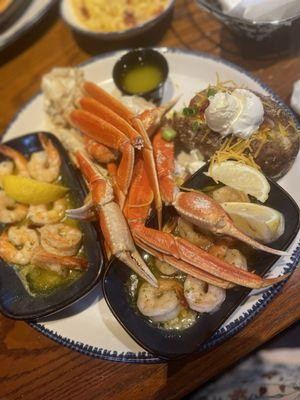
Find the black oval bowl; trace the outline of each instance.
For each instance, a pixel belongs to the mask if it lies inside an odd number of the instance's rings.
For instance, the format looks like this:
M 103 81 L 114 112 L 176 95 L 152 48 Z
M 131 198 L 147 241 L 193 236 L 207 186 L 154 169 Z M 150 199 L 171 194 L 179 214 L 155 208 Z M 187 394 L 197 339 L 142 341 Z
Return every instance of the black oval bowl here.
M 83 233 L 83 244 L 88 262 L 88 267 L 81 277 L 69 285 L 59 288 L 49 295 L 41 296 L 32 296 L 25 288 L 17 273 L 12 266 L 0 259 L 0 312 L 9 317 L 15 319 L 22 319 L 31 320 L 47 316 L 61 310 L 70 305 L 84 296 L 92 289 L 99 280 L 103 267 L 103 256 L 97 232 L 94 226 L 89 222 L 80 221 L 80 228 Z M 48 136 L 54 144 L 60 155 L 62 163 L 61 172 L 64 184 L 70 188 L 71 197 L 75 207 L 81 206 L 87 192 L 82 178 L 72 165 L 67 153 L 57 138 L 51 134 L 44 132 Z M 12 140 L 4 143 L 7 145 L 19 151 L 27 156 L 34 152 L 42 150 L 38 137 L 36 133 L 32 133 Z M 0 162 L 4 160 L 4 156 L 0 155 Z
M 159 52 L 153 49 L 149 48 L 138 48 L 130 51 L 124 55 L 118 60 L 114 66 L 113 71 L 113 79 L 115 84 L 122 93 L 128 95 L 133 95 L 140 96 L 148 100 L 152 101 L 156 103 L 160 102 L 163 96 L 164 86 L 166 81 L 168 77 L 169 69 L 167 61 L 165 57 Z M 126 91 L 123 86 L 123 77 L 130 69 L 135 67 L 139 65 L 144 65 L 145 63 L 153 65 L 159 67 L 162 73 L 162 79 L 158 85 L 153 89 L 149 91 L 145 92 L 133 93 Z
M 29 4 L 28 0 L 13 0 L 11 4 L 6 8 L 6 10 L 1 13 L 0 14 L 0 31 L 1 31 L 6 28 L 8 24 L 9 24 L 15 19 L 20 16 L 20 15 Z
M 220 309 L 212 314 L 202 314 L 193 326 L 181 331 L 161 329 L 150 323 L 133 305 L 128 293 L 127 286 L 131 272 L 122 262 L 115 258 L 110 263 L 103 279 L 103 292 L 108 305 L 116 318 L 133 339 L 149 352 L 160 358 L 167 360 L 181 358 L 197 351 L 200 347 L 230 316 L 243 302 L 251 290 L 243 287 L 236 287 L 227 291 L 226 298 Z M 272 243 L 272 247 L 283 250 L 287 249 L 299 230 L 299 207 L 289 194 L 276 183 L 270 180 L 271 191 L 266 205 L 275 208 L 285 216 L 286 225 L 284 234 Z M 273 255 L 253 250 L 248 266 L 250 271 L 254 270 L 259 275 L 263 276 L 273 265 L 279 257 Z M 206 164 L 183 185 L 187 188 L 200 189 L 214 183 L 212 179 L 203 174 L 208 169 Z M 164 223 L 174 211 L 169 208 L 164 207 Z M 155 218 L 151 217 L 148 225 L 156 228 Z

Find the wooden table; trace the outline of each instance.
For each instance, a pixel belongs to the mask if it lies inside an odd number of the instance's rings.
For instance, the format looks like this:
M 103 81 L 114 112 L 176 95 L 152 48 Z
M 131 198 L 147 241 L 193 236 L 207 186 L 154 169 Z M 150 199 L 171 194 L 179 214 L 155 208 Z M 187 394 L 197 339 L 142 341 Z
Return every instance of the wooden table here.
M 296 270 L 284 289 L 262 313 L 242 331 L 222 345 L 206 354 L 194 356 L 186 360 L 156 365 L 132 365 L 96 360 L 69 350 L 55 343 L 33 330 L 25 322 L 16 322 L 0 316 L 0 399 L 43 399 L 52 400 L 63 399 L 164 399 L 178 399 L 204 383 L 299 319 L 300 315 L 300 271 Z M 293 31 L 268 43 L 254 45 L 246 41 L 237 39 L 217 21 L 205 12 L 199 10 L 193 1 L 185 0 L 178 0 L 172 24 L 166 32 L 158 32 L 156 36 L 141 39 L 134 43 L 123 43 L 122 46 L 153 44 L 204 51 L 221 56 L 249 69 L 274 89 L 285 100 L 289 99 L 293 81 L 300 78 L 300 59 L 295 38 L 298 34 Z M 98 48 L 77 42 L 70 31 L 57 16 L 57 10 L 55 6 L 48 17 L 30 33 L 0 55 L 0 83 L 1 91 L 0 130 L 3 131 L 12 117 L 19 109 L 39 88 L 41 76 L 55 66 L 73 66 L 87 59 L 93 54 L 113 49 L 111 44 Z

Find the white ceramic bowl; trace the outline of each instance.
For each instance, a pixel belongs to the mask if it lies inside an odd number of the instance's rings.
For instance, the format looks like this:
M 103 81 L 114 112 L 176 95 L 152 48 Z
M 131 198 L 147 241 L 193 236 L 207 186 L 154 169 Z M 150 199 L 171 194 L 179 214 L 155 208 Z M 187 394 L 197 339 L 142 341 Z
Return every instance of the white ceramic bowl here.
M 152 18 L 137 26 L 132 28 L 120 31 L 106 32 L 96 32 L 89 29 L 82 24 L 78 19 L 75 14 L 71 4 L 71 0 L 62 0 L 60 4 L 60 12 L 62 17 L 66 24 L 70 26 L 72 30 L 79 34 L 83 35 L 88 36 L 94 39 L 103 41 L 120 40 L 132 38 L 139 35 L 144 33 L 160 23 L 166 18 L 171 15 L 174 9 L 175 4 L 175 0 L 170 0 L 169 3 L 163 12 L 157 16 Z

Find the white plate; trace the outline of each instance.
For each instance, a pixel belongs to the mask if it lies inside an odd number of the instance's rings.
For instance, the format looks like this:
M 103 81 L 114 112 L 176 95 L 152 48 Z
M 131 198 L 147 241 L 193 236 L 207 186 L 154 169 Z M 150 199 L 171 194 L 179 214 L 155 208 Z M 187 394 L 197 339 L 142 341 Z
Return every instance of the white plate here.
M 15 41 L 28 30 L 34 25 L 39 22 L 42 17 L 44 16 L 51 6 L 57 0 L 32 0 L 28 6 L 18 19 L 7 29 L 0 33 L 0 50 L 4 49 L 7 46 Z
M 146 352 L 129 337 L 110 312 L 102 296 L 100 285 L 85 298 L 66 311 L 54 316 L 49 320 L 36 324 L 32 324 L 35 328 L 56 341 L 80 352 L 104 359 L 122 361 L 143 363 L 160 362 L 157 358 Z M 220 74 L 221 80 L 233 80 L 240 85 L 244 85 L 263 94 L 269 94 L 281 102 L 271 90 L 247 72 L 223 60 L 215 58 L 205 54 L 186 52 L 164 48 L 158 49 L 164 53 L 168 61 L 170 69 L 170 75 L 165 92 L 164 101 L 178 94 L 182 94 L 178 107 L 188 103 L 195 92 L 205 88 L 208 84 L 216 82 L 216 73 Z M 278 285 L 262 293 L 254 292 L 233 314 L 201 349 L 211 348 L 235 333 L 249 322 L 276 294 L 281 289 L 282 285 Z M 23 134 L 45 128 L 42 94 L 38 94 L 18 113 L 8 128 L 4 139 L 8 140 Z M 111 77 L 114 64 L 124 52 L 115 52 L 91 60 L 81 66 L 85 73 L 86 78 L 100 84 L 107 90 L 111 91 L 115 88 Z M 272 270 L 271 276 L 294 269 L 300 257 L 299 234 L 290 248 L 291 256 L 283 257 L 278 261 Z M 300 205 L 300 198 L 298 172 L 300 168 L 300 160 L 299 155 L 293 167 L 280 183 L 293 197 Z

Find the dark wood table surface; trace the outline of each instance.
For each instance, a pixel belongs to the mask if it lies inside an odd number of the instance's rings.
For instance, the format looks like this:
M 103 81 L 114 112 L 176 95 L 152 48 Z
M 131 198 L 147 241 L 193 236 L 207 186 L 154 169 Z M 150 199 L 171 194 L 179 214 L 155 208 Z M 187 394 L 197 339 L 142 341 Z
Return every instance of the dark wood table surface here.
M 300 315 L 300 273 L 299 268 L 289 280 L 282 291 L 263 312 L 243 330 L 223 344 L 208 353 L 194 356 L 184 360 L 156 365 L 134 365 L 103 361 L 85 356 L 61 346 L 36 332 L 24 322 L 17 322 L 0 316 L 0 399 L 45 399 L 49 400 L 66 399 L 136 399 L 178 399 L 226 369 L 232 364 L 264 343 L 299 319 Z M 43 74 L 55 66 L 73 66 L 97 54 L 119 47 L 129 47 L 139 45 L 154 45 L 176 47 L 206 52 L 220 56 L 250 70 L 279 94 L 285 101 L 289 100 L 293 81 L 300 78 L 300 59 L 297 45 L 299 34 L 297 27 L 280 33 L 267 42 L 261 43 L 254 43 L 235 37 L 209 14 L 200 10 L 192 0 L 178 0 L 171 26 L 163 26 L 160 31 L 129 43 L 97 45 L 90 42 L 83 42 L 75 38 L 59 17 L 55 6 L 42 23 L 0 54 L 0 86 L 1 90 L 0 111 L 0 131 L 3 132 L 10 120 L 25 102 L 39 90 L 40 80 Z

